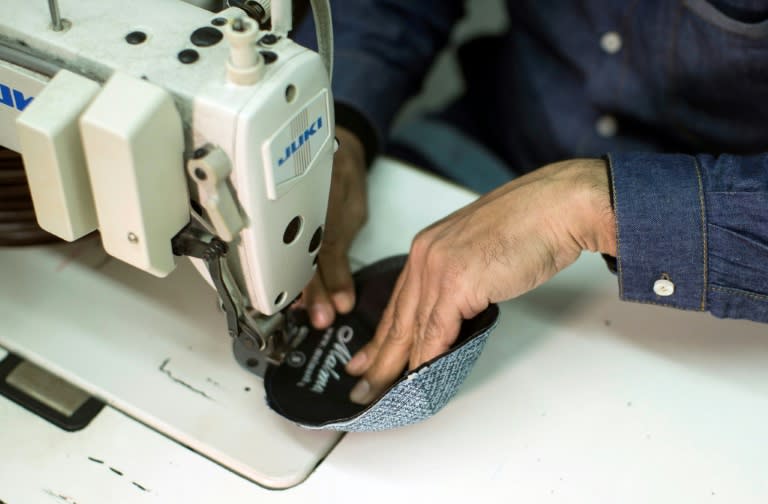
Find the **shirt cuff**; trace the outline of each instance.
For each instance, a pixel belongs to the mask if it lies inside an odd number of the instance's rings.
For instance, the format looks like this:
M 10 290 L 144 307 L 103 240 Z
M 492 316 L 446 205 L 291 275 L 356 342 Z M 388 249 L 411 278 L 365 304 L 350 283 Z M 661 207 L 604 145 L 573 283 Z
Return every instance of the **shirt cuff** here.
M 705 227 L 706 217 L 701 173 L 696 160 L 693 156 L 673 154 L 621 153 L 608 155 L 612 184 L 612 194 L 617 225 L 617 268 L 620 296 L 623 300 L 647 303 L 699 311 L 705 311 L 707 286 Z

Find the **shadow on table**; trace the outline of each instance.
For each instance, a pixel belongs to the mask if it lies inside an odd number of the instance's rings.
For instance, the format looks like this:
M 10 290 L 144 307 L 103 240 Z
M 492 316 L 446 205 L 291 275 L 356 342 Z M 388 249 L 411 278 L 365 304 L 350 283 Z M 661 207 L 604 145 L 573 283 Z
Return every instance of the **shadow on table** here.
M 499 324 L 491 336 L 481 356 L 461 390 L 469 390 L 492 378 L 506 367 L 514 366 L 516 362 L 525 359 L 528 354 L 552 337 L 554 328 L 558 326 L 558 321 L 569 319 L 582 311 L 592 300 L 595 294 L 567 286 L 552 287 L 543 286 L 521 297 L 503 304 L 502 313 Z
M 744 320 L 719 319 L 707 313 L 684 311 L 663 307 L 616 301 L 611 304 L 612 322 L 609 332 L 593 337 L 611 337 L 632 348 L 638 352 L 642 352 L 719 380 L 768 396 L 768 325 Z
M 503 317 L 476 366 L 463 388 L 468 390 L 492 378 L 504 369 L 521 361 L 559 332 L 571 330 L 573 338 L 602 340 L 607 343 L 627 346 L 630 352 L 639 352 L 724 382 L 768 397 L 768 325 L 749 321 L 719 319 L 707 313 L 684 311 L 664 307 L 620 301 L 613 290 L 589 289 L 581 290 L 572 285 L 544 286 L 518 299 L 506 304 Z
M 122 299 L 129 299 L 139 305 L 152 307 L 173 317 L 183 318 L 193 324 L 210 328 L 213 337 L 228 338 L 223 313 L 219 310 L 216 292 L 200 275 L 186 258 L 177 258 L 177 269 L 165 278 L 158 278 L 111 257 L 103 250 L 98 236 L 94 234 L 71 244 L 62 244 L 48 247 L 47 251 L 56 257 L 51 272 L 51 281 L 68 281 L 66 273 L 73 269 L 79 270 L 76 280 L 70 287 L 73 296 L 81 297 L 85 300 L 119 293 Z M 125 315 L 125 307 L 112 303 L 102 303 L 98 308 L 103 312 L 113 312 L 116 320 Z M 97 289 L 95 293 L 81 291 L 88 288 Z

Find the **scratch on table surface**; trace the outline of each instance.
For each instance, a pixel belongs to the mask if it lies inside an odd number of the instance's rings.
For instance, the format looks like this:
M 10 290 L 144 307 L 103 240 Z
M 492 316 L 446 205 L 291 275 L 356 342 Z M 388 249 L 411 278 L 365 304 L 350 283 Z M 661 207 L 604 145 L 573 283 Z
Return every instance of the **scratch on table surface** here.
M 77 504 L 77 501 L 71 497 L 61 494 L 55 492 L 49 489 L 44 489 L 43 491 L 50 496 L 56 498 L 58 501 L 67 503 L 68 504 Z
M 170 358 L 166 358 L 163 362 L 158 370 L 165 374 L 175 382 L 184 387 L 206 398 L 206 399 L 213 400 L 210 396 L 203 391 L 194 387 L 180 379 L 174 376 L 166 367 L 170 361 Z
M 125 477 L 123 471 L 117 469 L 111 466 L 105 464 L 103 460 L 88 456 L 87 459 L 93 462 L 101 465 L 105 465 L 111 472 L 121 477 Z M 151 493 L 151 490 L 145 486 L 135 481 L 131 481 L 132 485 L 143 492 Z M 66 499 L 66 496 L 58 495 L 53 495 L 60 499 Z M 69 503 L 74 503 L 74 501 L 70 500 L 63 501 Z M 0 499 L 0 504 L 5 504 L 1 501 Z
M 144 492 L 149 492 L 149 489 L 138 483 L 134 481 L 132 484 L 139 489 Z

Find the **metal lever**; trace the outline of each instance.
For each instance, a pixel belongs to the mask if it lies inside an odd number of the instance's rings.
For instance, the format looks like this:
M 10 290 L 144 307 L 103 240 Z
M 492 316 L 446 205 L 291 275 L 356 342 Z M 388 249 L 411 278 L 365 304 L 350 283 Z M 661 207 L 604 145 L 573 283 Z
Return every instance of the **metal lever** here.
M 174 255 L 195 257 L 203 260 L 219 295 L 226 315 L 229 336 L 237 339 L 241 333 L 238 310 L 228 288 L 224 282 L 223 273 L 225 266 L 221 263 L 225 261 L 228 250 L 226 243 L 210 235 L 204 230 L 190 224 L 174 237 L 172 243 L 172 247 Z
M 231 242 L 245 226 L 245 223 L 228 178 L 232 170 L 228 157 L 220 148 L 206 147 L 195 152 L 195 156 L 187 162 L 187 172 L 197 185 L 201 205 L 205 208 L 207 215 L 218 235 L 226 242 Z

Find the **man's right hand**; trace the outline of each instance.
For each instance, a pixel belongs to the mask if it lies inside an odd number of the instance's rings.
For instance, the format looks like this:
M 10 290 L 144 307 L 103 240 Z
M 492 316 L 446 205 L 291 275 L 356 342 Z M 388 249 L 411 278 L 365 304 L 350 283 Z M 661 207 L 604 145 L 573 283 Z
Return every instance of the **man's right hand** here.
M 354 285 L 348 258 L 348 252 L 354 238 L 367 219 L 367 206 L 365 152 L 362 144 L 355 134 L 341 127 L 336 127 L 336 136 L 340 144 L 334 158 L 332 180 L 323 243 L 319 253 L 318 268 L 313 278 L 305 288 L 299 305 L 307 309 L 313 326 L 321 329 L 327 327 L 333 322 L 336 313 L 347 313 L 354 307 L 355 301 Z
M 421 231 L 413 241 L 408 259 L 372 340 L 356 353 L 346 367 L 348 374 L 362 377 L 351 391 L 350 400 L 360 404 L 369 404 L 400 376 L 405 368 L 414 369 L 448 350 L 458 335 L 462 321 L 473 317 L 494 303 L 516 297 L 538 286 L 575 261 L 583 250 L 597 251 L 615 256 L 617 252 L 616 219 L 611 203 L 607 162 L 597 159 L 578 159 L 551 164 L 505 184 Z

